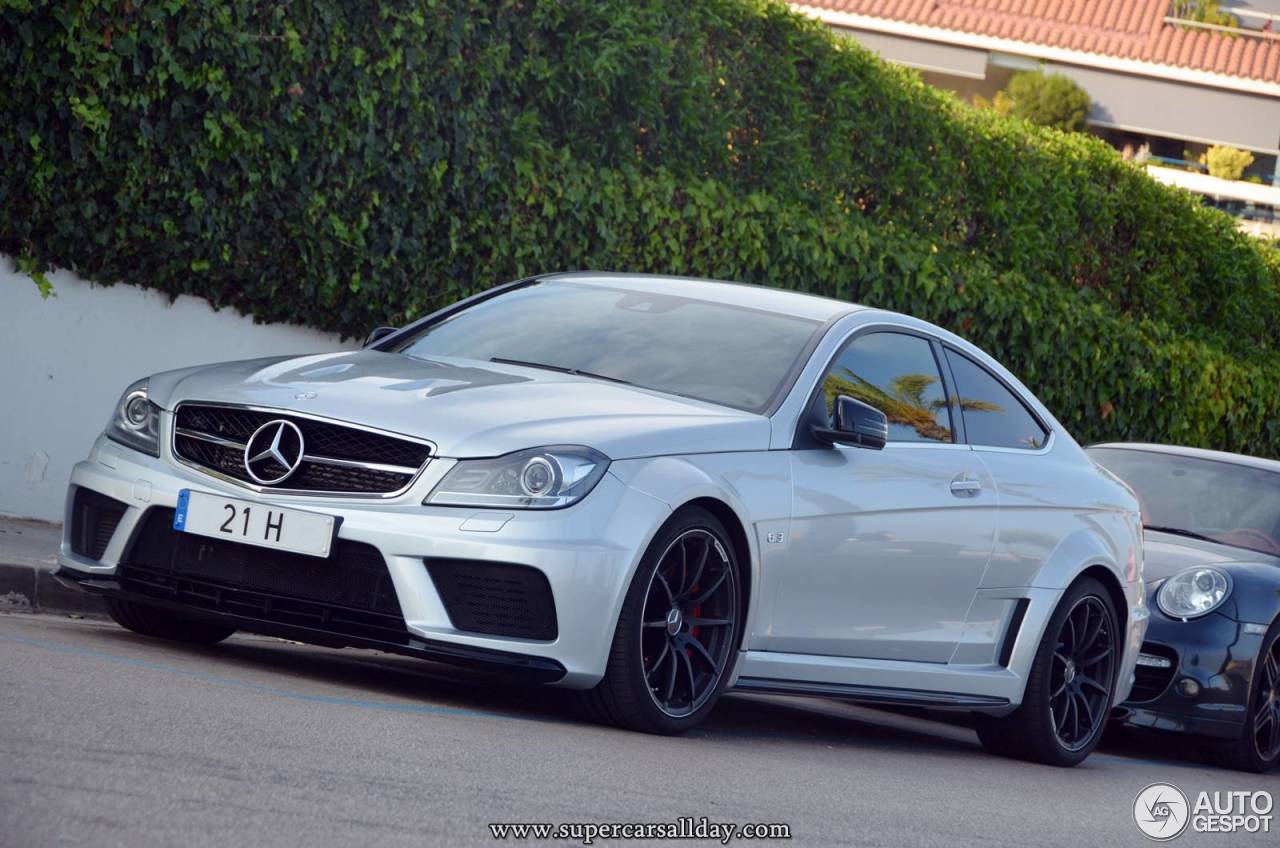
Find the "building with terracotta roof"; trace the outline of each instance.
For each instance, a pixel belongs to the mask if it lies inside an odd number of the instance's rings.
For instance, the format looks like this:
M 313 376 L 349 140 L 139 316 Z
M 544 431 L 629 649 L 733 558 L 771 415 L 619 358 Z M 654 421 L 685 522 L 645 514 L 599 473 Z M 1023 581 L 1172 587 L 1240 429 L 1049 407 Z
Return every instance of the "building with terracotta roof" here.
M 1018 71 L 1039 69 L 1073 78 L 1089 95 L 1093 104 L 1086 120 L 1092 130 L 1120 148 L 1147 145 L 1154 156 L 1191 169 L 1207 146 L 1224 145 L 1250 151 L 1255 159 L 1245 176 L 1267 185 L 1251 187 L 1250 200 L 1233 200 L 1229 185 L 1222 204 L 1236 211 L 1274 219 L 1280 203 L 1280 155 L 1280 0 L 1223 0 L 1220 8 L 1231 16 L 1227 24 L 1192 21 L 1185 11 L 1196 2 L 1187 0 L 806 0 L 789 4 L 896 63 L 919 69 L 927 82 L 969 99 L 977 95 L 990 99 Z M 1274 207 L 1256 202 L 1259 188 L 1276 192 Z

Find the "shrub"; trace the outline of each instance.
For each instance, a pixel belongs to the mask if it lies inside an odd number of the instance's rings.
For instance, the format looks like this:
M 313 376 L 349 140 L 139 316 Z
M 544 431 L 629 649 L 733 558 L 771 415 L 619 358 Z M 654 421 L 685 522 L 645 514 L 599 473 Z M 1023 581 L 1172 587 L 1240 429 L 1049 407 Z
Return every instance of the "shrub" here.
M 1206 165 L 1211 176 L 1229 180 L 1238 180 L 1242 177 L 1244 172 L 1254 161 L 1253 155 L 1246 151 L 1230 147 L 1214 145 L 1208 148 L 1200 160 Z
M 0 249 L 35 270 L 58 264 L 104 284 L 125 279 L 172 294 L 192 293 L 270 321 L 298 321 L 359 337 L 374 325 L 400 323 L 482 287 L 533 272 L 591 267 L 720 277 L 784 286 L 911 312 L 968 336 L 1007 361 L 1082 439 L 1136 437 L 1280 454 L 1279 262 L 1275 252 L 1236 232 L 1231 219 L 1155 182 L 1096 138 L 1039 128 L 967 107 L 775 3 L 752 0 L 408 0 L 400 4 L 229 0 L 153 3 L 34 1 L 0 8 Z
M 1068 77 L 1058 74 L 1047 75 L 1040 71 L 1016 73 L 1012 76 L 1006 90 L 1008 107 L 1001 111 L 1027 120 L 1036 125 L 1055 128 L 1067 132 L 1083 132 L 1086 126 L 1085 119 L 1091 104 L 1091 99 L 1085 90 Z

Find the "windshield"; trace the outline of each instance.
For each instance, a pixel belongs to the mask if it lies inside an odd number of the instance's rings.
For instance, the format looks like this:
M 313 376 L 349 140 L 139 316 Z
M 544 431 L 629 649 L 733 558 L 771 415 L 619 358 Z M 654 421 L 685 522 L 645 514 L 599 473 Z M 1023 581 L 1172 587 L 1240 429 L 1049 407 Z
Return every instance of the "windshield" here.
M 591 375 L 753 412 L 762 412 L 782 389 L 796 362 L 820 326 L 820 322 L 698 299 L 553 280 L 517 288 L 479 303 L 423 329 L 394 349 L 421 359 L 450 358 L 523 363 Z
M 1141 503 L 1144 524 L 1153 528 L 1164 528 L 1205 537 L 1218 542 L 1269 554 L 1280 555 L 1280 473 L 1225 462 L 1132 449 L 1091 448 L 1088 452 L 1093 459 L 1128 483 L 1135 491 Z

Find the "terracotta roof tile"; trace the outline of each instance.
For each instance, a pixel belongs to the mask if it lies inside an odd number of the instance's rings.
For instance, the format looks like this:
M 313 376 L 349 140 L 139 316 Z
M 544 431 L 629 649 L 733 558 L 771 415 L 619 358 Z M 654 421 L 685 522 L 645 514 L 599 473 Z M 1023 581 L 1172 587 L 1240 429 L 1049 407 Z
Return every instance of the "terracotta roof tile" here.
M 1181 28 L 1164 20 L 1169 11 L 1169 0 L 795 0 L 795 4 L 1026 42 L 1270 82 L 1280 82 L 1280 36 L 1229 35 L 1212 31 Z

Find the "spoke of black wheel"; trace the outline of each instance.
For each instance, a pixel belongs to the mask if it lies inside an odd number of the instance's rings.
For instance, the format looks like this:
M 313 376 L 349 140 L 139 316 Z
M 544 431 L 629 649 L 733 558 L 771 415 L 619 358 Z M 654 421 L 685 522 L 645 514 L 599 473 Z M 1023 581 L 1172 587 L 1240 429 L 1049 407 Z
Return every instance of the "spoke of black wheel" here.
M 665 627 L 667 624 L 666 619 L 662 620 L 644 622 L 643 627 L 650 628 Z
M 1259 710 L 1255 718 L 1254 726 L 1255 732 L 1259 732 L 1270 723 L 1274 723 L 1274 711 L 1270 708 Z
M 678 650 L 675 655 L 684 661 L 688 673 L 689 695 L 689 703 L 691 707 L 697 699 L 697 691 L 695 681 L 695 673 L 693 668 L 692 661 L 686 653 L 682 650 Z
M 674 603 L 674 596 L 667 581 L 666 580 L 659 571 L 655 571 L 655 577 L 656 579 L 662 587 L 667 596 L 667 604 L 670 605 Z
M 1091 650 L 1101 633 L 1105 621 L 1105 617 L 1099 609 L 1094 617 L 1095 621 L 1088 626 L 1085 638 L 1081 646 L 1081 651 Z
M 708 618 L 694 617 L 686 620 L 691 627 L 712 627 L 727 626 L 733 623 L 731 619 L 723 618 Z
M 668 705 L 671 703 L 674 693 L 678 664 L 678 658 L 679 652 L 673 652 L 670 664 L 670 668 L 663 702 Z
M 711 549 L 710 541 L 704 540 L 701 554 L 695 567 L 694 574 L 685 592 L 691 592 L 697 587 L 705 568 Z
M 1069 708 L 1069 699 L 1064 703 L 1060 713 L 1054 709 L 1053 713 L 1054 723 L 1057 732 L 1060 737 L 1064 736 Z
M 1079 678 L 1082 687 L 1087 686 L 1095 689 L 1099 692 L 1105 695 L 1108 694 L 1107 688 L 1099 682 L 1090 677 L 1084 675 L 1080 675 Z
M 1065 655 L 1059 652 L 1055 652 L 1052 657 L 1062 663 L 1064 667 L 1068 664 L 1069 660 Z
M 676 598 L 683 597 L 688 590 L 688 576 L 689 572 L 688 565 L 687 536 L 679 541 L 680 557 L 680 576 L 679 585 L 675 595 Z
M 667 656 L 670 651 L 670 644 L 669 640 L 664 639 L 662 649 L 656 660 L 652 664 L 645 672 L 646 682 L 659 669 L 663 661 Z
M 708 664 L 712 668 L 713 672 L 719 672 L 720 668 L 716 661 L 706 647 L 698 640 L 694 638 L 690 638 L 686 640 L 686 644 L 694 649 Z
M 1086 720 L 1086 734 L 1092 731 L 1095 722 L 1093 711 L 1088 702 L 1088 699 L 1082 694 L 1076 696 L 1079 701 L 1079 705 L 1084 708 Z
M 1080 739 L 1080 717 L 1076 700 L 1073 698 L 1069 701 L 1071 709 L 1073 730 L 1072 741 Z
M 711 598 L 728 577 L 729 571 L 726 567 L 716 579 L 714 583 L 697 597 L 691 600 L 690 603 L 695 606 L 702 604 Z
M 1052 700 L 1057 699 L 1065 690 L 1067 686 L 1066 682 L 1064 682 L 1051 694 L 1050 699 Z
M 1069 628 L 1070 634 L 1068 645 L 1069 645 L 1069 652 L 1074 653 L 1077 647 L 1076 635 L 1076 631 L 1073 619 L 1074 617 L 1074 613 L 1067 617 L 1065 624 L 1065 628 Z
M 1085 659 L 1080 666 L 1082 669 L 1092 667 L 1108 657 L 1112 652 L 1112 648 L 1108 646 L 1099 653 Z

